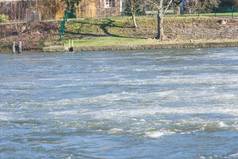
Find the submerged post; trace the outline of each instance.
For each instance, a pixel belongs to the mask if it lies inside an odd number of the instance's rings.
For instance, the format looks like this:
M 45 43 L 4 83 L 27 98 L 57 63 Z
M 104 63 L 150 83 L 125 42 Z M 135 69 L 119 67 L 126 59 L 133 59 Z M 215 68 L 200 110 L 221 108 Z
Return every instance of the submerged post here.
M 19 41 L 19 48 L 18 53 L 22 53 L 22 41 Z

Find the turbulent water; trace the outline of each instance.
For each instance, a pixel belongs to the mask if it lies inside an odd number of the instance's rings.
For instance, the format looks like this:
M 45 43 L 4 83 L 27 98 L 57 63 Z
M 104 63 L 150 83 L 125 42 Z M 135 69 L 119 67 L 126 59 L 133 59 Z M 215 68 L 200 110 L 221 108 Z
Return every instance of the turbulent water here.
M 71 54 L 42 54 L 30 53 L 19 55 L 0 54 L 0 159 L 25 159 L 29 158 L 40 159 L 46 158 L 55 159 L 75 159 L 164 159 L 233 159 L 238 158 L 238 48 L 224 49 L 202 49 L 168 50 L 124 52 L 86 52 Z

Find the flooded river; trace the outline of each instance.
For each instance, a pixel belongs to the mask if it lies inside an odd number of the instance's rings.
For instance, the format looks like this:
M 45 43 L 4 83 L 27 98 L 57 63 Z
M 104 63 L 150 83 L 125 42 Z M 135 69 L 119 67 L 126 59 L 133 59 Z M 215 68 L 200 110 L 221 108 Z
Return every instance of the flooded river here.
M 170 49 L 150 51 L 116 52 L 91 52 L 56 54 L 28 53 L 20 55 L 0 54 L 0 159 L 41 159 L 46 158 L 55 159 L 149 159 L 238 159 L 238 48 L 231 48 L 217 49 L 184 49 L 176 50 Z

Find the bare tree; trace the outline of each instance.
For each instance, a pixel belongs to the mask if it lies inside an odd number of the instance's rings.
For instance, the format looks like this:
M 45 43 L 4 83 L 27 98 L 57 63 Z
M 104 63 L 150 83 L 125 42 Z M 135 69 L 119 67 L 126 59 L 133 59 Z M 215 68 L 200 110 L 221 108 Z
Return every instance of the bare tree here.
M 169 1 L 163 0 L 148 0 L 148 2 L 152 4 L 157 10 L 157 34 L 156 38 L 162 41 L 165 39 L 164 28 L 164 18 L 165 14 L 173 2 L 175 0 L 167 0 Z
M 183 0 L 174 0 L 173 4 L 174 2 L 174 9 L 176 9 L 176 14 L 179 15 L 181 14 L 181 8 L 180 4 L 181 4 Z
M 138 0 L 129 0 L 130 10 L 131 8 L 131 13 L 133 21 L 134 27 L 137 28 L 138 27 L 136 19 L 136 11 L 137 13 L 136 2 Z

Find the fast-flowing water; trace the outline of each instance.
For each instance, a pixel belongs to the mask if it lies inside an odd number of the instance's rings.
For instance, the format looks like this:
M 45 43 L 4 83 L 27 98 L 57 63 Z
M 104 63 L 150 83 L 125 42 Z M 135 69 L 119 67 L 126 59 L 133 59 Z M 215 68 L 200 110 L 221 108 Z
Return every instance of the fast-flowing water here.
M 45 54 L 29 53 L 20 55 L 0 54 L 0 159 L 26 159 L 30 158 L 39 159 L 47 158 L 58 159 L 62 158 L 69 159 L 80 158 L 87 159 L 213 159 L 225 158 L 229 159 L 238 158 L 238 48 L 228 48 L 224 49 L 193 49 L 122 52 L 86 52 L 71 54 Z

